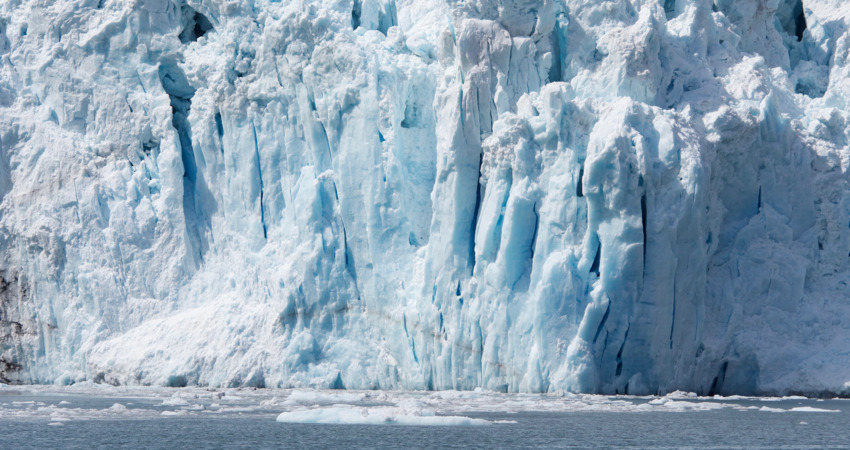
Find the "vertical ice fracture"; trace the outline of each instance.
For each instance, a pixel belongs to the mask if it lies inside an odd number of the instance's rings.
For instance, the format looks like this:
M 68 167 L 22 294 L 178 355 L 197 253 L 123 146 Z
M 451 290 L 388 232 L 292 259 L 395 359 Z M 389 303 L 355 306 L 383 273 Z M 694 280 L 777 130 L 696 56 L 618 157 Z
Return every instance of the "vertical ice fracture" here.
M 0 1 L 0 383 L 71 383 L 87 380 L 117 384 L 436 389 L 654 394 L 678 389 L 703 393 L 850 393 L 850 2 L 843 0 L 57 0 Z

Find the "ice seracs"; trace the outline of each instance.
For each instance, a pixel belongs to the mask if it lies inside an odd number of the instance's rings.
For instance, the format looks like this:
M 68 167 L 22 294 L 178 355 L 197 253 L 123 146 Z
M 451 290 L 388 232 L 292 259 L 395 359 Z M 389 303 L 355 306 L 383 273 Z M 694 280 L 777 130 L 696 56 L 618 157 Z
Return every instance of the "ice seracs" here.
M 17 0 L 0 6 L 0 382 L 70 384 L 84 380 L 119 384 L 436 389 L 653 394 L 681 390 L 700 394 L 847 393 L 850 365 L 850 205 L 848 129 L 850 10 L 841 0 L 511 1 L 348 0 L 295 2 L 222 0 L 56 1 Z

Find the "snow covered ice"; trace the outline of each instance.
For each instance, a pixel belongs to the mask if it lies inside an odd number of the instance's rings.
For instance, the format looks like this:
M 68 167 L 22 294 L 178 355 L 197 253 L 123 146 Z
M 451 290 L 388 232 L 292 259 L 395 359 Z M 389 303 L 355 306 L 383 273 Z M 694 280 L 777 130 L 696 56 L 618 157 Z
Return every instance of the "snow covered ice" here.
M 7 383 L 80 383 L 388 389 L 488 389 L 497 391 L 661 394 L 681 390 L 705 394 L 850 393 L 850 102 L 850 4 L 843 0 L 328 0 L 6 0 L 0 8 L 0 380 Z

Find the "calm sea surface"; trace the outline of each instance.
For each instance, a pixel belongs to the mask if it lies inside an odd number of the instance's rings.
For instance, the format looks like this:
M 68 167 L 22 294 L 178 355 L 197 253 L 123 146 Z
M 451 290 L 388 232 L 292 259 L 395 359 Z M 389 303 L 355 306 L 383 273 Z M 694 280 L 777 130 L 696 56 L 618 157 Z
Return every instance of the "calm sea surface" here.
M 639 409 L 654 399 L 617 397 L 613 408 L 605 397 L 598 401 L 601 410 L 532 411 L 534 402 L 518 408 L 510 405 L 521 403 L 511 396 L 501 403 L 497 396 L 472 408 L 466 403 L 454 401 L 451 412 L 435 411 L 439 415 L 453 414 L 495 422 L 485 426 L 425 426 L 280 423 L 275 420 L 280 412 L 292 408 L 293 403 L 281 403 L 287 394 L 243 397 L 230 393 L 230 404 L 216 394 L 206 396 L 189 393 L 187 401 L 161 390 L 152 395 L 98 396 L 91 394 L 18 391 L 8 388 L 0 390 L 0 449 L 42 448 L 140 448 L 163 449 L 186 448 L 495 448 L 633 447 L 638 448 L 850 448 L 850 400 L 775 399 L 770 401 L 752 399 L 698 400 L 701 405 L 724 404 L 723 408 L 688 410 Z M 323 400 L 315 394 L 303 408 L 320 408 Z M 349 403 L 368 408 L 371 400 L 364 398 Z M 585 399 L 583 405 L 597 401 Z M 480 411 L 489 407 L 495 412 Z

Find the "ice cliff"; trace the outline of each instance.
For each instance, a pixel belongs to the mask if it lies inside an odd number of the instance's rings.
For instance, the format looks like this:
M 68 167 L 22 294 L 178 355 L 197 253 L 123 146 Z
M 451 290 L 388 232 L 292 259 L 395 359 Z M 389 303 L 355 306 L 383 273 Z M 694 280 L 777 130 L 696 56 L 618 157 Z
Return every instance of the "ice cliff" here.
M 16 383 L 74 383 L 82 380 L 126 384 L 357 388 L 470 389 L 655 394 L 678 389 L 703 393 L 850 393 L 850 3 L 843 0 L 3 0 L 0 17 L 0 381 Z

